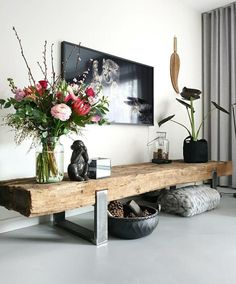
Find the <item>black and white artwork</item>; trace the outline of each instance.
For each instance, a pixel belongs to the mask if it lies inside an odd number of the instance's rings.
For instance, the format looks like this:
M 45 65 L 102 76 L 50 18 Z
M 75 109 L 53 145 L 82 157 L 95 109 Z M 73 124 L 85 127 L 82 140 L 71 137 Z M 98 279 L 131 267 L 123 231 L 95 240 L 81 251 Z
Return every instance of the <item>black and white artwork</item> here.
M 66 80 L 70 81 L 89 68 L 90 69 L 86 79 L 86 83 L 90 84 L 95 90 L 101 86 L 102 86 L 102 94 L 108 97 L 109 101 L 109 113 L 106 115 L 110 123 L 148 125 L 153 125 L 153 67 L 128 60 L 71 43 L 66 42 L 62 42 L 62 62 L 67 61 L 65 67 L 62 64 L 63 73 Z M 81 60 L 78 63 L 78 54 Z

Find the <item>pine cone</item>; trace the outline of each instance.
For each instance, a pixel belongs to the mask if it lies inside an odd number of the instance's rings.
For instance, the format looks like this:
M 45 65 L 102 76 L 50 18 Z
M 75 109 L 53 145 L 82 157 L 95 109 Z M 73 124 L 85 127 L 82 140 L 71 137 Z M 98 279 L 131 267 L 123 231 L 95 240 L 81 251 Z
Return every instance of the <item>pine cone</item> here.
M 124 211 L 123 204 L 120 202 L 116 200 L 111 202 L 110 202 L 108 206 L 108 209 L 111 214 L 115 217 L 120 217 L 120 218 L 124 217 Z

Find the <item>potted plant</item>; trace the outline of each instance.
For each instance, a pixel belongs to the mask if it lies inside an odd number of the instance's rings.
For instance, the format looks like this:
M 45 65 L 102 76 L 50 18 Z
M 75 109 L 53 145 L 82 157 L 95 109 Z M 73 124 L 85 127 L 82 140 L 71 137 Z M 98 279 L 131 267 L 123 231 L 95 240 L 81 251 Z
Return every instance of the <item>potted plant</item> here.
M 206 139 L 198 139 L 200 131 L 202 127 L 205 120 L 206 120 L 213 110 L 218 110 L 223 112 L 229 115 L 229 112 L 216 103 L 212 101 L 213 108 L 206 114 L 198 127 L 195 122 L 195 114 L 194 101 L 200 98 L 201 91 L 196 89 L 188 88 L 184 87 L 180 94 L 183 99 L 176 99 L 179 103 L 185 106 L 190 124 L 190 128 L 181 123 L 180 123 L 173 119 L 176 115 L 171 115 L 165 118 L 158 122 L 159 127 L 166 122 L 170 121 L 179 125 L 186 129 L 188 136 L 184 139 L 183 148 L 184 161 L 190 163 L 199 163 L 208 161 L 208 147 Z

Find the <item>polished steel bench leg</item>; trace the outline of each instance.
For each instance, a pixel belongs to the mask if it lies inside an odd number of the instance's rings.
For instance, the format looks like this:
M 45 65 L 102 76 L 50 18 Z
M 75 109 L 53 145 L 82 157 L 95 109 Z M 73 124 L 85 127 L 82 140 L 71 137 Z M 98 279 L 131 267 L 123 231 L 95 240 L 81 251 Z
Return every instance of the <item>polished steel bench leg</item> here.
M 108 225 L 107 206 L 107 190 L 96 191 L 96 199 L 94 211 L 94 241 L 93 239 L 94 244 L 99 245 L 107 242 L 108 238 Z
M 91 230 L 79 225 L 65 219 L 65 212 L 62 212 L 53 214 L 53 224 L 76 235 L 95 244 L 96 245 L 100 245 L 106 243 L 108 239 L 108 230 L 107 207 L 107 190 L 100 190 L 96 191 L 94 211 L 94 230 Z

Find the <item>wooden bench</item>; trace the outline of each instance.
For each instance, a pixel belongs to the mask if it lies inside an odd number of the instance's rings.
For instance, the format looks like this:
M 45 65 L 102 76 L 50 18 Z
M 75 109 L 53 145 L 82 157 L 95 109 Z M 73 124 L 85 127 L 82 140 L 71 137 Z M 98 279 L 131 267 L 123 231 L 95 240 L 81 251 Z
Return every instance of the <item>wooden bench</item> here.
M 203 181 L 211 179 L 213 182 L 213 187 L 216 187 L 217 177 L 232 175 L 232 161 L 220 162 L 211 161 L 206 163 L 192 164 L 185 163 L 181 161 L 176 161 L 170 164 L 165 164 L 159 165 L 151 163 L 144 163 L 112 167 L 112 173 L 110 177 L 96 180 L 91 180 L 84 182 L 73 182 L 66 179 L 60 183 L 44 184 L 37 184 L 34 178 L 30 178 L 2 181 L 0 183 L 0 205 L 12 210 L 16 211 L 27 217 L 39 216 L 53 214 L 54 218 L 54 224 L 75 233 L 81 237 L 88 239 L 98 245 L 107 241 L 107 202 L 109 201 L 141 194 L 163 188 L 191 182 Z M 94 216 L 94 231 L 89 230 L 78 225 L 72 223 L 65 219 L 65 211 L 91 205 L 95 205 Z

